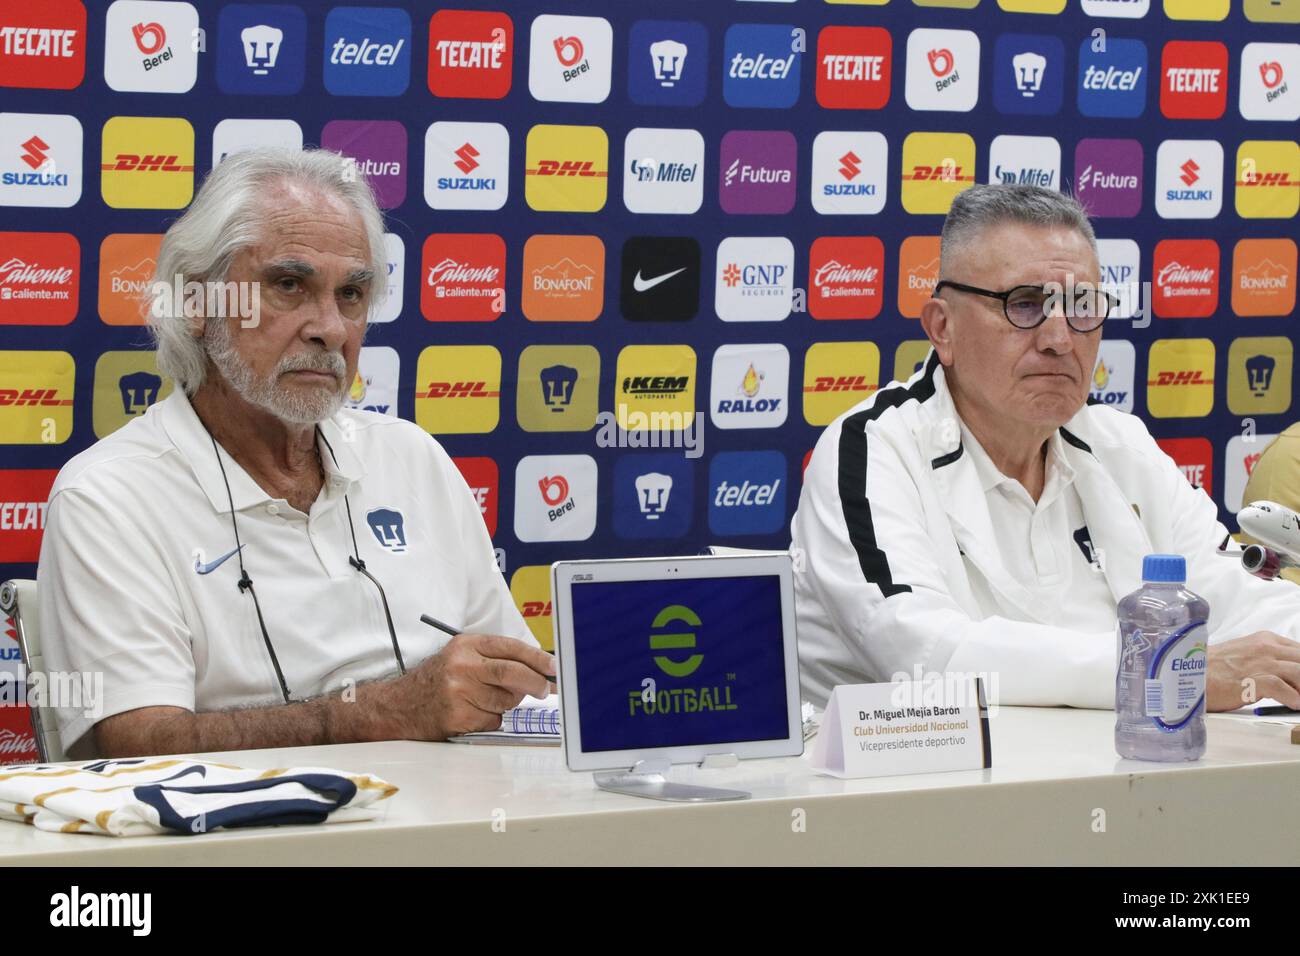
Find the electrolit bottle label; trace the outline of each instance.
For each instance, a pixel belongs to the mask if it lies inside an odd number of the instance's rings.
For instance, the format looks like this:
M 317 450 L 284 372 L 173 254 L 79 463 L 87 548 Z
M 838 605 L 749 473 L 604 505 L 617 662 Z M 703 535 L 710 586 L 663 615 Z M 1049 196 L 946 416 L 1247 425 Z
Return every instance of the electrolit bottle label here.
M 1207 666 L 1207 654 L 1206 621 L 1198 621 L 1190 624 L 1171 636 L 1155 651 L 1144 684 L 1145 713 L 1163 730 L 1174 731 L 1186 724 L 1204 698 Z

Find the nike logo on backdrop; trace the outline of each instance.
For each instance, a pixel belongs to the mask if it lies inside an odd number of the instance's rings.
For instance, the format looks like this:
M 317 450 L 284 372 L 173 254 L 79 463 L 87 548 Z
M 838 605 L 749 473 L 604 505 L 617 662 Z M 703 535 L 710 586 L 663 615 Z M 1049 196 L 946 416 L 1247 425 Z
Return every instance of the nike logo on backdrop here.
M 643 279 L 639 270 L 634 278 L 633 285 L 635 290 L 639 292 L 643 292 L 652 288 L 685 271 L 687 267 L 682 267 L 678 269 L 649 279 Z
M 217 569 L 223 563 L 242 549 L 243 544 L 234 549 L 204 565 L 200 560 L 201 555 L 196 553 L 194 568 L 195 572 L 201 575 L 205 575 L 210 573 Z

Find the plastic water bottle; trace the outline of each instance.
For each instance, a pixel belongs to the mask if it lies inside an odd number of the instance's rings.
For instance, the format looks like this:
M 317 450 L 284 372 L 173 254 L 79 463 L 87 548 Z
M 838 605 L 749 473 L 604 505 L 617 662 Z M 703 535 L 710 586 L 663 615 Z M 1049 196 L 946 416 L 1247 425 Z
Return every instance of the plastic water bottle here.
M 1143 559 L 1143 587 L 1122 599 L 1118 606 L 1119 649 L 1115 708 L 1116 712 L 1115 745 L 1120 757 L 1156 761 L 1198 760 L 1205 752 L 1206 734 L 1204 722 L 1209 603 L 1186 588 L 1186 562 L 1181 555 L 1152 554 Z

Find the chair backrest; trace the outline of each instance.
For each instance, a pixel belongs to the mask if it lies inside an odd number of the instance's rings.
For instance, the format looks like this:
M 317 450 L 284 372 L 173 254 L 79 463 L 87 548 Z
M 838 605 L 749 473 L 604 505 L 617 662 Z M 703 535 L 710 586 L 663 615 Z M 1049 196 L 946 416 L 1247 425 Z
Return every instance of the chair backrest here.
M 37 581 L 28 579 L 12 579 L 0 584 L 0 612 L 13 619 L 25 673 L 46 673 L 40 638 Z M 54 708 L 48 706 L 48 695 L 44 695 L 41 706 L 31 710 L 34 733 L 40 760 L 44 763 L 64 761 L 65 757 Z

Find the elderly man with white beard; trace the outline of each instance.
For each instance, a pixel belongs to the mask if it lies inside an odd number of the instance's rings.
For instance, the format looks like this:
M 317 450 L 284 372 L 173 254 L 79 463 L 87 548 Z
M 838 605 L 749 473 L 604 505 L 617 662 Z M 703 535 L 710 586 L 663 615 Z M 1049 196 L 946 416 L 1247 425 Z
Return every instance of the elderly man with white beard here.
M 405 738 L 430 740 L 500 726 L 500 715 L 527 694 L 545 695 L 555 665 L 530 636 L 503 580 L 476 500 L 441 445 L 410 421 L 344 407 L 372 308 L 385 296 L 384 222 L 369 187 L 342 155 L 322 150 L 258 149 L 228 157 L 209 175 L 189 209 L 163 236 L 155 283 L 256 288 L 257 316 L 191 317 L 165 306 L 149 312 L 159 368 L 178 388 L 141 417 L 67 462 L 51 491 L 38 574 L 44 648 L 50 670 L 103 674 L 102 712 L 58 711 L 64 745 L 71 757 L 203 752 Z M 419 621 L 424 613 L 462 630 L 453 639 Z

